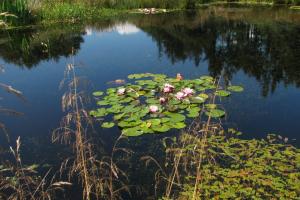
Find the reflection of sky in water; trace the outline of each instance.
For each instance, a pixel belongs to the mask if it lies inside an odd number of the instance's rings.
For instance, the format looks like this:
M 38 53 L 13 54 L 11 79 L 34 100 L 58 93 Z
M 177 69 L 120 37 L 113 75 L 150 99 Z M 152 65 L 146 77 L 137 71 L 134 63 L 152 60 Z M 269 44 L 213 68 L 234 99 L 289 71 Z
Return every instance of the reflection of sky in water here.
M 135 34 L 141 31 L 139 28 L 132 24 L 127 22 L 123 23 L 120 23 L 108 28 L 104 30 L 101 31 L 104 32 L 114 32 L 114 31 L 121 35 L 126 35 Z M 91 27 L 86 27 L 85 31 L 86 33 L 86 35 L 91 36 L 92 34 L 101 35 L 102 35 L 102 33 L 96 30 L 95 30 Z
M 91 83 L 88 93 L 97 90 L 104 90 L 108 87 L 107 82 L 118 79 L 125 79 L 129 73 L 162 73 L 174 76 L 178 73 L 182 73 L 185 78 L 196 78 L 209 72 L 209 65 L 211 60 L 207 52 L 213 54 L 215 50 L 220 50 L 235 47 L 239 47 L 244 40 L 238 40 L 238 34 L 234 32 L 229 37 L 232 42 L 230 47 L 224 38 L 218 34 L 211 50 L 206 40 L 201 41 L 202 35 L 190 36 L 181 41 L 198 40 L 208 46 L 204 46 L 213 52 L 196 51 L 202 44 L 193 46 L 189 45 L 185 46 L 176 38 L 177 34 L 169 35 L 165 32 L 158 32 L 151 33 L 152 29 L 138 28 L 130 23 L 118 23 L 107 28 L 87 27 L 85 30 L 86 34 L 82 36 L 82 41 L 74 58 L 76 63 L 81 63 L 84 67 L 79 69 L 79 74 L 84 75 Z M 25 117 L 15 118 L 5 116 L 1 118 L 15 135 L 30 136 L 43 136 L 58 126 L 62 114 L 60 101 L 63 91 L 58 90 L 59 83 L 63 78 L 63 74 L 66 64 L 72 60 L 61 55 L 56 61 L 52 59 L 48 61 L 43 60 L 35 67 L 29 70 L 5 62 L 0 59 L 0 64 L 4 62 L 6 70 L 5 76 L 0 74 L 0 82 L 4 82 L 15 87 L 23 92 L 28 101 L 25 105 L 12 96 L 0 91 L 0 97 L 5 97 L 0 102 L 1 104 L 25 113 Z M 297 121 L 300 117 L 300 94 L 299 89 L 292 84 L 284 85 L 281 80 L 278 84 L 275 92 L 263 97 L 261 91 L 261 80 L 256 79 L 253 75 L 242 68 L 234 69 L 232 83 L 245 85 L 245 93 L 231 95 L 232 97 L 222 101 L 228 114 L 224 124 L 232 127 L 236 127 L 250 137 L 263 137 L 270 133 L 279 133 L 290 138 L 300 139 L 299 133 L 300 125 Z M 166 51 L 161 50 L 156 40 L 158 37 L 169 46 L 160 47 L 171 52 L 175 59 L 170 58 Z M 252 25 L 249 30 L 242 34 L 247 36 L 247 41 L 255 40 Z M 197 56 L 202 57 L 198 66 L 194 63 L 193 52 Z M 233 57 L 230 61 L 234 61 L 233 65 L 240 62 Z M 218 62 L 210 66 L 211 68 L 218 67 Z M 265 43 L 258 47 L 266 50 Z M 237 49 L 237 56 L 239 56 L 242 49 Z M 248 43 L 240 47 L 249 47 Z M 216 52 L 216 61 L 220 58 Z M 181 57 L 184 53 L 184 59 L 176 59 Z M 244 56 L 249 59 L 250 53 Z M 211 33 L 203 36 L 210 37 Z M 223 59 L 227 62 L 227 56 Z M 168 36 L 175 36 L 173 39 Z

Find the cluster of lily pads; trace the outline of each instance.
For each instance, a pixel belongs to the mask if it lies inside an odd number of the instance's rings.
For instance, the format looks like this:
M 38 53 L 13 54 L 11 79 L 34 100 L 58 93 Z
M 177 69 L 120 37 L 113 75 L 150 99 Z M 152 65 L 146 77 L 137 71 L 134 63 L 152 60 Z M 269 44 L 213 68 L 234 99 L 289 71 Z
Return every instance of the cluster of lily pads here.
M 173 78 L 168 77 L 162 74 L 157 74 L 146 73 L 142 74 L 132 74 L 127 77 L 132 81 L 126 85 L 108 89 L 105 93 L 101 91 L 94 92 L 93 94 L 97 99 L 97 104 L 101 107 L 89 113 L 96 118 L 103 118 L 108 121 L 102 123 L 102 128 L 110 128 L 116 125 L 122 129 L 122 134 L 128 136 L 138 136 L 147 133 L 167 132 L 171 129 L 183 129 L 186 125 L 186 118 L 197 118 L 202 111 L 208 116 L 215 118 L 219 118 L 224 116 L 225 112 L 218 108 L 216 104 L 212 104 L 208 102 L 209 97 L 214 94 L 223 97 L 229 96 L 233 92 L 240 92 L 244 89 L 240 86 L 229 86 L 226 90 L 217 88 L 214 79 L 209 76 L 203 76 L 199 78 L 190 80 L 184 79 L 180 76 Z

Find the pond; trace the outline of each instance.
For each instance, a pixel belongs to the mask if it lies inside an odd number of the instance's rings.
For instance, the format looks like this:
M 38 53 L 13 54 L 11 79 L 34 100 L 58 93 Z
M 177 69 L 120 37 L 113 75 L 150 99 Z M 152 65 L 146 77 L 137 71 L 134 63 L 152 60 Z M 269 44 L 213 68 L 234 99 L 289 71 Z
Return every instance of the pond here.
M 242 132 L 245 138 L 262 138 L 271 133 L 278 134 L 288 138 L 291 143 L 300 146 L 300 120 L 300 12 L 290 10 L 283 8 L 252 8 L 212 7 L 193 12 L 175 12 L 153 15 L 137 15 L 86 24 L 57 24 L 46 26 L 40 26 L 14 31 L 1 31 L 0 36 L 0 63 L 5 72 L 0 75 L 0 82 L 10 85 L 23 93 L 24 99 L 17 98 L 3 90 L 0 91 L 1 101 L 1 106 L 23 112 L 24 116 L 1 116 L 1 120 L 9 130 L 12 140 L 21 135 L 26 153 L 24 156 L 26 161 L 39 160 L 46 162 L 57 159 L 51 152 L 56 151 L 50 141 L 52 131 L 60 125 L 60 120 L 64 114 L 61 108 L 61 98 L 65 91 L 59 89 L 67 64 L 74 62 L 78 65 L 78 74 L 85 78 L 84 87 L 86 93 L 91 96 L 92 92 L 98 90 L 104 90 L 112 86 L 111 81 L 119 79 L 125 79 L 129 74 L 146 72 L 165 74 L 174 78 L 178 72 L 185 78 L 193 79 L 202 75 L 221 76 L 225 82 L 243 85 L 244 93 L 234 94 L 222 102 L 227 114 L 222 122 L 225 127 L 232 127 Z M 116 127 L 111 130 L 98 129 L 99 134 L 104 133 L 108 147 L 114 137 L 121 133 Z M 96 104 L 92 101 L 91 105 L 86 105 L 88 109 L 94 109 Z

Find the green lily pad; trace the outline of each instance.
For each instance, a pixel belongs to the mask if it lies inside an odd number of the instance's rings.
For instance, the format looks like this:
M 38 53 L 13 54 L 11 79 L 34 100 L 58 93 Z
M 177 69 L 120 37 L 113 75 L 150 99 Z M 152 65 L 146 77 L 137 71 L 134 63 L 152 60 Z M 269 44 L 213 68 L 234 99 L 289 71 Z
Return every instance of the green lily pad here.
M 103 95 L 105 93 L 101 91 L 95 91 L 97 92 L 93 92 L 93 96 L 94 96 L 98 97 Z
M 179 122 L 184 121 L 186 117 L 182 114 L 177 113 L 173 113 L 167 112 L 165 114 L 170 117 L 170 121 L 175 122 Z
M 122 131 L 122 135 L 130 137 L 139 136 L 143 134 L 144 132 L 137 127 L 134 127 L 132 128 L 123 129 Z
M 199 112 L 191 112 L 187 114 L 188 117 L 193 118 L 194 118 L 199 116 Z
M 205 115 L 215 118 L 219 118 L 225 116 L 225 112 L 223 110 L 217 109 L 212 109 L 204 114 L 207 114 Z
M 214 109 L 218 106 L 215 104 L 207 104 L 204 106 L 208 109 Z
M 157 126 L 151 126 L 151 128 L 153 131 L 160 132 L 166 132 L 170 130 L 171 128 L 168 126 L 164 124 L 165 125 Z
M 176 122 L 178 123 L 174 123 L 170 124 L 171 127 L 177 129 L 181 129 L 186 127 L 186 124 L 182 122 Z
M 229 86 L 227 89 L 234 92 L 242 92 L 244 90 L 243 87 L 239 86 Z
M 127 91 L 123 94 L 118 94 L 117 92 L 121 87 L 108 88 L 105 94 L 100 91 L 95 91 L 92 95 L 97 96 L 104 95 L 100 101 L 97 101 L 97 105 L 101 108 L 90 111 L 90 115 L 97 117 L 103 117 L 111 115 L 114 121 L 102 123 L 102 127 L 109 128 L 117 124 L 122 129 L 122 134 L 129 136 L 137 136 L 148 133 L 165 132 L 173 128 L 180 129 L 186 126 L 185 121 L 186 117 L 195 118 L 202 114 L 201 109 L 204 105 L 205 114 L 212 117 L 221 117 L 225 115 L 225 111 L 217 109 L 217 104 L 205 104 L 209 97 L 213 97 L 214 91 L 217 86 L 214 82 L 214 78 L 210 76 L 203 76 L 197 79 L 192 80 L 186 79 L 182 80 L 178 80 L 175 78 L 169 78 L 162 74 L 157 74 L 146 73 L 142 74 L 132 74 L 127 77 L 130 79 L 136 79 L 125 85 L 121 86 Z M 218 90 L 214 93 L 219 96 L 225 97 L 230 95 L 232 91 L 241 91 L 240 86 L 231 86 L 226 90 Z M 175 96 L 177 92 L 183 91 L 184 88 L 189 88 L 194 89 L 195 93 L 186 97 L 179 101 Z M 163 88 L 166 83 L 170 84 L 174 87 L 174 91 L 169 93 L 164 93 Z M 158 106 L 159 112 L 152 113 L 151 114 L 149 108 L 152 105 Z M 167 102 L 162 103 L 158 100 L 162 97 L 165 98 Z M 201 91 L 206 91 L 205 93 Z
M 218 96 L 225 97 L 226 97 L 230 95 L 231 93 L 229 91 L 223 90 L 219 90 L 214 93 Z
M 161 122 L 161 120 L 159 119 L 149 119 L 151 120 L 146 121 L 152 124 L 150 125 L 156 126 L 160 124 Z
M 109 102 L 105 100 L 101 100 L 103 101 L 97 101 L 97 105 L 104 106 L 105 105 L 109 105 Z
M 105 108 L 101 108 L 96 110 L 90 111 L 90 115 L 96 117 L 103 117 L 107 115 L 108 113 L 106 109 Z
M 206 98 L 207 100 L 209 96 L 207 94 L 203 93 L 202 93 L 197 96 L 201 97 L 206 100 Z
M 104 122 L 101 127 L 104 128 L 112 128 L 115 124 L 112 122 Z

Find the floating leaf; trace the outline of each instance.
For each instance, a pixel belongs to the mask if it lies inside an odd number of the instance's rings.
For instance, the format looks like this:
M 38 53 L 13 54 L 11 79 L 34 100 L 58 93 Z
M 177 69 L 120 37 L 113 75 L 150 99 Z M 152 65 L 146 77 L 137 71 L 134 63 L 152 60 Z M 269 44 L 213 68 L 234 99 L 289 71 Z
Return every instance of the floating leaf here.
M 194 118 L 199 116 L 199 112 L 190 112 L 186 115 L 189 116 L 187 117 Z
M 101 106 L 108 105 L 109 105 L 109 102 L 104 100 L 100 101 L 97 101 L 97 104 Z
M 175 113 L 166 112 L 165 114 L 170 117 L 170 121 L 175 122 L 180 122 L 185 120 L 185 116 L 183 114 Z
M 230 95 L 231 93 L 229 91 L 223 90 L 219 90 L 214 93 L 218 96 L 225 97 L 226 97 Z
M 101 91 L 97 91 L 92 93 L 94 94 L 93 95 L 97 97 L 100 96 L 101 96 L 105 93 Z
M 218 109 L 212 109 L 204 114 L 207 114 L 205 115 L 215 118 L 219 118 L 224 116 L 225 114 L 226 113 L 222 110 Z
M 215 104 L 207 104 L 204 106 L 208 109 L 214 109 L 218 106 Z
M 112 128 L 115 124 L 112 122 L 104 122 L 101 127 L 104 128 Z
M 105 108 L 101 108 L 96 110 L 90 111 L 90 115 L 96 117 L 102 117 L 107 115 L 108 113 Z
M 117 92 L 121 87 L 112 88 L 108 88 L 105 95 L 101 101 L 97 101 L 97 103 L 100 107 L 99 109 L 91 111 L 90 114 L 95 117 L 104 117 L 110 114 L 117 125 L 123 129 L 122 134 L 129 136 L 137 136 L 146 133 L 165 132 L 173 128 L 180 129 L 186 126 L 185 121 L 186 117 L 195 118 L 201 114 L 199 104 L 204 104 L 206 114 L 213 117 L 220 117 L 225 115 L 224 111 L 217 109 L 217 104 L 205 104 L 205 103 L 209 97 L 208 93 L 213 93 L 212 89 L 216 88 L 213 77 L 209 76 L 203 76 L 198 79 L 190 80 L 186 79 L 182 80 L 178 80 L 175 78 L 168 78 L 162 74 L 157 74 L 145 73 L 143 74 L 132 74 L 127 77 L 130 79 L 139 79 L 125 85 L 121 88 L 126 89 L 126 93 L 120 94 Z M 184 96 L 180 101 L 175 97 L 176 93 L 184 90 L 184 88 L 192 88 L 195 93 L 188 96 Z M 174 85 L 174 91 L 167 93 L 162 92 L 165 82 Z M 224 90 L 215 91 L 217 96 L 228 96 L 231 92 Z M 150 113 L 150 105 L 158 106 L 160 112 Z M 114 121 L 102 123 L 102 127 L 107 128 L 114 125 Z M 100 96 L 104 94 L 100 90 L 93 93 L 96 96 Z M 159 100 L 162 96 L 167 101 L 160 103 Z M 199 92 L 207 89 L 207 94 L 203 92 L 199 94 Z M 231 86 L 231 89 L 236 89 L 235 86 Z
M 157 126 L 151 126 L 151 128 L 153 131 L 162 132 L 166 132 L 170 130 L 170 127 L 164 124 L 165 125 Z
M 152 123 L 151 124 L 151 125 L 155 126 L 160 124 L 161 122 L 161 120 L 159 119 L 151 119 L 146 122 Z
M 139 128 L 136 127 L 134 127 L 132 128 L 123 129 L 122 131 L 122 134 L 125 136 L 133 137 L 134 136 L 139 136 L 143 134 L 143 130 L 142 132 Z
M 176 122 L 178 123 L 173 123 L 169 125 L 173 128 L 180 129 L 187 127 L 186 126 L 186 124 L 182 122 Z
M 243 87 L 239 86 L 229 86 L 227 89 L 234 92 L 242 92 L 244 90 Z

